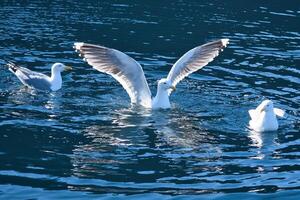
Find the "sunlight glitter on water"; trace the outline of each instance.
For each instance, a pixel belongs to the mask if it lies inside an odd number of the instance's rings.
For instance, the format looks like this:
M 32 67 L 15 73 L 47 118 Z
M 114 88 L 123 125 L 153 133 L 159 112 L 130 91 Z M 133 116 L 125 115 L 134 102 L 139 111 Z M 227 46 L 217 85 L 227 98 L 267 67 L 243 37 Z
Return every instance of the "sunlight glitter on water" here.
M 167 199 L 172 198 L 213 198 L 217 199 L 254 198 L 279 198 L 299 196 L 299 127 L 299 98 L 300 70 L 298 64 L 300 34 L 298 24 L 300 14 L 295 3 L 280 5 L 269 3 L 235 1 L 231 3 L 220 1 L 201 3 L 194 1 L 166 2 L 121 2 L 70 1 L 45 3 L 41 1 L 16 3 L 4 0 L 0 4 L 0 59 L 0 111 L 0 198 L 37 198 L 42 196 L 46 199 L 72 198 L 108 198 L 121 197 L 126 199 L 153 198 Z M 174 62 L 186 51 L 196 46 L 215 39 L 229 37 L 231 44 L 209 65 L 178 84 L 177 91 L 171 97 L 172 109 L 165 111 L 151 111 L 131 106 L 126 91 L 112 78 L 93 70 L 76 55 L 72 48 L 74 42 L 83 41 L 122 50 L 142 64 L 153 95 L 156 91 L 156 81 L 166 76 Z M 8 59 L 36 71 L 49 74 L 51 63 L 60 62 L 73 66 L 76 70 L 69 74 L 63 74 L 63 89 L 54 93 L 41 93 L 24 88 L 4 66 L 2 59 Z M 288 114 L 279 120 L 280 126 L 277 132 L 259 134 L 248 130 L 248 110 L 254 108 L 264 99 L 270 99 Z

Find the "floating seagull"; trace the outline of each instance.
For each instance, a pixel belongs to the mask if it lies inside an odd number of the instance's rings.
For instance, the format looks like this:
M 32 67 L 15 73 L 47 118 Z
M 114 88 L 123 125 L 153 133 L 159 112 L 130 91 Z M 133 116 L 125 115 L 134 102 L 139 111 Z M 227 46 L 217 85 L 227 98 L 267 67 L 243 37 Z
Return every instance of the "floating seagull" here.
M 282 110 L 278 108 L 274 108 L 273 106 L 273 102 L 269 100 L 264 100 L 256 109 L 252 109 L 248 111 L 251 118 L 251 119 L 249 123 L 251 129 L 258 132 L 270 131 L 274 131 L 278 129 L 278 122 L 276 116 L 283 117 L 285 112 Z
M 174 90 L 177 83 L 190 74 L 202 68 L 212 61 L 228 43 L 230 39 L 220 39 L 194 48 L 185 53 L 173 66 L 167 77 L 158 81 L 157 92 L 156 96 L 151 100 L 151 94 L 144 73 L 140 64 L 132 58 L 118 50 L 86 43 L 74 43 L 74 48 L 77 50 L 87 63 L 100 72 L 109 74 L 115 78 L 123 87 L 127 91 L 132 103 L 155 109 L 160 108 L 166 109 L 171 107 L 169 99 L 170 94 Z
M 57 63 L 53 64 L 51 70 L 51 77 L 48 76 L 41 73 L 35 72 L 23 67 L 18 66 L 12 62 L 8 62 L 7 66 L 8 66 L 9 70 L 16 75 L 19 80 L 25 85 L 29 87 L 34 88 L 39 90 L 43 90 L 56 91 L 60 89 L 62 85 L 62 81 L 61 72 L 65 70 L 71 70 L 72 68 L 68 66 L 63 65 L 65 64 Z

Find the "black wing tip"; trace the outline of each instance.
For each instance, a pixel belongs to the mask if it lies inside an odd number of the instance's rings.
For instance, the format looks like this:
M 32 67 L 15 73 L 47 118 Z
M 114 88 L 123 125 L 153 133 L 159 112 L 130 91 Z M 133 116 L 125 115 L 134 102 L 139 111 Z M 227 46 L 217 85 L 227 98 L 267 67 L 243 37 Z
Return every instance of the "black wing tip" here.
M 226 48 L 229 43 L 229 39 L 227 38 L 222 38 L 224 39 L 215 40 L 207 43 L 202 46 L 208 47 L 212 47 L 210 46 L 215 47 L 216 47 L 220 49 Z
M 105 51 L 109 50 L 109 48 L 102 46 L 91 44 L 83 42 L 75 42 L 73 46 L 74 50 L 75 48 L 75 52 L 77 52 L 82 59 L 83 57 L 83 61 L 87 62 L 87 58 L 85 58 L 85 54 L 88 52 L 90 52 L 94 50 L 100 50 L 101 48 L 101 51 Z
M 229 45 L 229 39 L 228 38 L 224 38 L 220 40 L 222 44 L 222 45 L 224 48 L 227 47 L 228 43 Z
M 101 48 L 100 47 L 104 48 L 102 46 L 94 45 L 96 44 L 91 44 L 83 42 L 75 42 L 73 46 L 74 49 L 79 50 L 81 50 L 84 46 L 84 48 L 88 47 L 92 48 L 93 47 Z
M 73 44 L 73 48 L 76 50 L 74 51 L 80 51 L 81 47 L 86 43 L 80 42 L 76 42 Z
M 102 49 L 107 50 L 111 48 L 109 48 L 101 45 L 97 45 L 83 42 L 75 42 L 73 46 L 73 47 L 75 50 L 76 51 L 80 51 L 90 49 Z
M 17 71 L 19 67 L 12 61 L 8 60 L 7 62 L 6 60 L 6 65 L 11 71 L 16 72 Z

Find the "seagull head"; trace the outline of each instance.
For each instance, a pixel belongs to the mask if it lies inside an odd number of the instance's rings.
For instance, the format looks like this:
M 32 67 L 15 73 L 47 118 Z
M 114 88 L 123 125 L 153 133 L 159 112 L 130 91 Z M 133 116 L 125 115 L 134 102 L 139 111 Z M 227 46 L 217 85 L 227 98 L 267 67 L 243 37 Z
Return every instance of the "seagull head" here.
M 60 72 L 72 70 L 72 67 L 64 65 L 65 64 L 59 63 L 55 63 L 54 65 L 53 63 L 52 70 L 55 72 Z
M 167 91 L 171 89 L 172 90 L 176 90 L 175 86 L 172 85 L 171 81 L 170 81 L 165 78 L 164 78 L 158 81 L 158 90 L 163 91 Z
M 263 112 L 269 112 L 274 110 L 273 103 L 271 100 L 265 100 L 261 103 L 260 112 L 261 112 L 265 111 Z

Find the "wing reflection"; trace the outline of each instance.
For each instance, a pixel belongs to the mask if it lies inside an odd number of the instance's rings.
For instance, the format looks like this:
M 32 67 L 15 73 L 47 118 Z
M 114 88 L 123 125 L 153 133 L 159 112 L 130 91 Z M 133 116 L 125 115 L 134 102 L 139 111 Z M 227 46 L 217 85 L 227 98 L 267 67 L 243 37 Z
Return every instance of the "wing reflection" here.
M 216 140 L 217 135 L 211 134 L 199 127 L 199 119 L 188 115 L 180 110 L 156 111 L 125 109 L 110 111 L 111 117 L 104 121 L 98 122 L 97 125 L 92 125 L 85 128 L 83 133 L 88 142 L 81 144 L 75 146 L 71 160 L 74 175 L 82 177 L 96 176 L 101 179 L 110 180 L 113 176 L 126 177 L 137 178 L 135 174 L 140 170 L 157 172 L 166 170 L 164 168 L 169 168 L 174 161 L 178 162 L 193 154 L 193 156 L 200 157 L 197 159 L 207 158 L 213 154 L 219 156 L 222 150 L 216 145 L 212 145 L 211 142 Z M 175 158 L 177 154 L 179 157 Z

